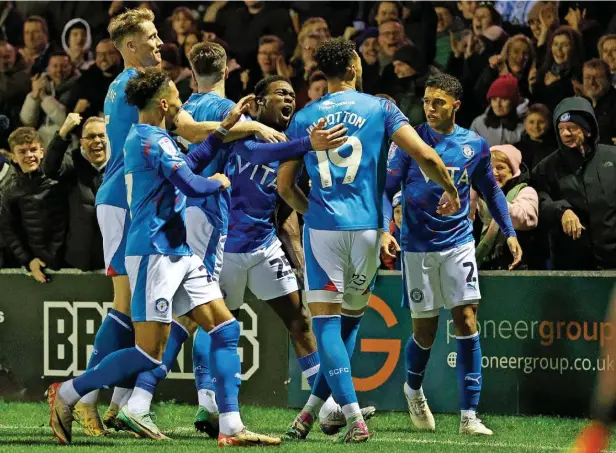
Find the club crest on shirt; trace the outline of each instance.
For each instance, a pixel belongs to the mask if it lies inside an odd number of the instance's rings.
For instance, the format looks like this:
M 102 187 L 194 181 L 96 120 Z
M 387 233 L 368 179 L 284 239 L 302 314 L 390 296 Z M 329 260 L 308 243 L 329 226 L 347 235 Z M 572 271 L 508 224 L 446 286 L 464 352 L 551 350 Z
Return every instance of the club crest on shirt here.
M 159 299 L 155 302 L 155 310 L 160 314 L 166 314 L 169 308 L 169 303 L 166 299 L 163 298 Z
M 560 122 L 565 122 L 569 121 L 571 117 L 570 114 L 571 113 L 565 113 L 561 115 L 559 119 Z
M 471 146 L 467 144 L 462 147 L 462 151 L 465 157 L 470 158 L 474 155 L 474 151 L 472 147 Z

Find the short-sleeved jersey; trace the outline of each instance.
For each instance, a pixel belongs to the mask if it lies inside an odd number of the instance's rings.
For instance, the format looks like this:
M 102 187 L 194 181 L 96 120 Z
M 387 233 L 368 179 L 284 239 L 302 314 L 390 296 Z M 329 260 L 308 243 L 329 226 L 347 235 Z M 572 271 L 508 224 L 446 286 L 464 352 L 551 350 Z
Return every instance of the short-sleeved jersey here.
M 168 179 L 170 175 L 186 164 L 184 158 L 177 145 L 164 129 L 144 124 L 136 124 L 131 127 L 125 145 L 125 175 L 127 199 L 130 209 L 132 220 L 128 234 L 126 252 L 126 256 L 142 256 L 156 254 L 183 256 L 193 255 L 186 241 L 185 209 L 186 205 L 186 198 Z
M 196 122 L 207 121 L 222 121 L 236 104 L 212 91 L 207 93 L 193 93 L 183 107 Z M 209 222 L 224 235 L 227 235 L 228 215 L 230 191 L 226 190 L 205 198 L 190 198 L 186 201 L 188 206 L 197 206 L 201 208 L 208 218 Z M 221 146 L 217 152 L 216 156 L 200 174 L 204 177 L 209 177 L 217 173 L 223 173 L 229 154 L 229 146 Z M 190 150 L 197 145 L 190 145 Z
M 243 140 L 234 142 L 231 147 L 231 154 L 225 172 L 231 181 L 231 203 L 229 213 L 228 235 L 225 245 L 225 252 L 232 253 L 244 253 L 251 252 L 269 244 L 276 236 L 276 232 L 273 222 L 273 217 L 278 197 L 277 191 L 276 178 L 279 162 L 274 162 L 264 165 L 256 165 L 249 162 L 249 155 Z
M 352 90 L 329 94 L 305 107 L 295 115 L 286 133 L 292 139 L 308 136 L 321 117 L 327 120 L 326 129 L 342 123 L 348 130 L 348 141 L 339 148 L 307 153 L 304 158 L 305 167 L 311 181 L 311 189 L 309 195 L 309 208 L 303 219 L 309 228 L 323 230 L 355 230 L 382 228 L 382 196 L 386 174 L 386 164 L 389 139 L 400 127 L 408 123 L 407 119 L 394 104 L 386 100 Z
M 109 87 L 104 103 L 104 115 L 109 147 L 109 156 L 103 181 L 96 197 L 96 205 L 105 204 L 128 209 L 124 179 L 124 144 L 129 131 L 132 125 L 138 122 L 138 111 L 136 107 L 127 104 L 125 90 L 127 82 L 137 73 L 136 68 L 128 68 L 119 74 Z
M 457 126 L 450 135 L 442 135 L 430 128 L 426 122 L 416 127 L 417 132 L 426 143 L 434 148 L 448 169 L 457 188 L 462 208 L 453 216 L 442 216 L 436 213 L 438 203 L 443 193 L 443 189 L 425 175 L 416 162 L 407 154 L 394 145 L 391 150 L 388 165 L 388 177 L 387 186 L 399 189 L 402 185 L 402 204 L 403 216 L 400 237 L 402 250 L 410 252 L 430 252 L 447 250 L 473 241 L 473 233 L 472 222 L 468 219 L 470 200 L 470 191 L 472 183 L 491 171 L 489 146 L 485 140 L 474 132 Z

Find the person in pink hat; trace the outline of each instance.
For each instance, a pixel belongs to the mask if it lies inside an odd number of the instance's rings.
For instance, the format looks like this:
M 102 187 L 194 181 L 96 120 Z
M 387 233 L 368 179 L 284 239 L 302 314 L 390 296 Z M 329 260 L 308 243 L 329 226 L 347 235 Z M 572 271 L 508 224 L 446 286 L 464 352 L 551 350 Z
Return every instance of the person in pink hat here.
M 523 247 L 534 239 L 534 235 L 525 233 L 535 229 L 538 224 L 538 213 L 539 201 L 537 192 L 524 181 L 524 177 L 521 170 L 522 158 L 521 152 L 511 144 L 490 147 L 491 161 L 495 181 L 506 196 L 509 212 L 513 226 Z M 474 216 L 473 206 L 477 207 L 477 212 L 483 224 L 481 238 L 476 247 L 476 257 L 479 268 L 494 270 L 507 269 L 512 257 L 506 245 L 505 237 L 491 216 L 484 201 L 473 191 L 472 197 L 478 204 L 472 203 L 471 210 Z M 523 257 L 523 261 L 518 268 L 524 269 L 529 267 L 527 257 Z M 533 249 L 530 247 L 525 250 Z
M 512 74 L 506 74 L 501 76 L 492 83 L 486 95 L 490 105 L 484 114 L 477 116 L 469 128 L 485 138 L 490 146 L 516 143 L 520 140 L 524 131 L 523 117 L 526 111 L 529 102 L 525 99 L 521 102 L 518 86 L 518 80 Z

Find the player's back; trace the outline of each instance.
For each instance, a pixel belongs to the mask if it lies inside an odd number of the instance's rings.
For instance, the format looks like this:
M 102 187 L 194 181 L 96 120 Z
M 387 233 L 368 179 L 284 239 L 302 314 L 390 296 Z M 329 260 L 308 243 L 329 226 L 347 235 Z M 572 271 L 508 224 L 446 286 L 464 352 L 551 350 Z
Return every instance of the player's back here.
M 407 120 L 391 102 L 352 90 L 329 94 L 314 102 L 296 114 L 287 132 L 291 138 L 306 137 L 322 117 L 327 120 L 326 129 L 342 123 L 348 128 L 348 141 L 339 148 L 326 151 L 309 152 L 303 159 L 312 184 L 309 196 L 309 208 L 304 219 L 309 228 L 323 230 L 351 230 L 374 229 L 382 227 L 382 197 L 386 172 L 386 161 L 389 136 L 403 124 L 407 124 Z
M 124 145 L 131 126 L 138 122 L 138 112 L 137 108 L 126 103 L 125 87 L 127 83 L 137 72 L 135 68 L 128 68 L 119 74 L 109 87 L 104 103 L 104 115 L 109 148 L 109 159 L 106 165 L 104 180 L 96 196 L 96 205 L 105 204 L 128 209 L 124 179 Z
M 196 93 L 192 94 L 183 107 L 191 116 L 196 122 L 209 121 L 222 121 L 228 114 L 235 105 L 231 100 L 222 97 L 216 93 L 212 92 L 206 93 Z M 196 206 L 201 207 L 213 226 L 221 231 L 223 235 L 227 233 L 227 214 L 229 206 L 229 199 L 230 195 L 229 191 L 221 191 L 220 193 L 204 198 L 190 198 L 186 201 L 188 206 Z M 229 148 L 223 145 L 217 152 L 216 156 L 200 174 L 202 177 L 209 177 L 217 173 L 223 173 L 229 154 Z M 189 150 L 198 145 L 193 144 L 189 146 Z
M 458 190 L 462 209 L 452 216 L 442 216 L 436 213 L 438 203 L 443 193 L 443 189 L 425 175 L 417 163 L 402 151 L 397 149 L 394 159 L 402 163 L 390 162 L 390 171 L 401 171 L 404 186 L 403 199 L 403 212 L 404 220 L 401 231 L 401 246 L 405 251 L 422 252 L 447 250 L 464 244 L 473 240 L 472 224 L 468 218 L 470 203 L 470 193 L 474 172 L 481 171 L 482 159 L 489 159 L 489 149 L 485 140 L 473 132 L 458 126 L 448 135 L 439 134 L 425 123 L 415 127 L 419 135 L 428 145 L 433 147 L 445 164 Z
M 163 129 L 145 124 L 136 124 L 131 127 L 125 144 L 125 177 L 128 201 L 132 218 L 127 241 L 126 256 L 141 256 L 154 254 L 177 255 L 191 255 L 192 251 L 186 243 L 186 230 L 184 217 L 186 202 L 186 198 L 167 178 L 177 167 L 185 164 L 183 157 L 169 135 Z
M 233 142 L 231 152 L 225 171 L 231 181 L 231 197 L 229 215 L 228 236 L 225 245 L 225 252 L 232 253 L 246 253 L 267 245 L 277 236 L 273 222 L 273 217 L 278 197 L 276 179 L 279 162 L 274 162 L 262 165 L 253 164 L 248 159 L 249 155 L 244 145 L 244 140 Z

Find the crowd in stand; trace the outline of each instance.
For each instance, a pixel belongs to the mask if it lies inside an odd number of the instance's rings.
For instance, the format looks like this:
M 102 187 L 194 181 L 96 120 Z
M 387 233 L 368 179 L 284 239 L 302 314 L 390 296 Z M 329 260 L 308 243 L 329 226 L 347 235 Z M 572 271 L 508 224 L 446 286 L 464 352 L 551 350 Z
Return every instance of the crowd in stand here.
M 297 110 L 328 92 L 324 76 L 315 68 L 314 53 L 319 44 L 335 35 L 354 40 L 363 65 L 363 91 L 393 99 L 414 126 L 425 120 L 422 98 L 427 77 L 440 71 L 456 76 L 465 88 L 457 123 L 482 135 L 491 147 L 495 177 L 507 197 L 513 222 L 525 251 L 524 269 L 598 270 L 616 268 L 616 147 L 616 22 L 616 7 L 612 2 L 478 1 L 446 2 L 174 2 L 24 2 L 0 1 L 0 242 L 0 267 L 24 267 L 34 273 L 42 267 L 90 270 L 103 268 L 101 241 L 93 203 L 105 171 L 106 140 L 102 110 L 108 87 L 122 68 L 121 56 L 107 36 L 107 21 L 128 7 L 143 6 L 153 9 L 163 44 L 162 67 L 175 82 L 184 101 L 196 89 L 186 56 L 194 44 L 203 41 L 217 41 L 227 50 L 229 75 L 226 84 L 227 96 L 234 101 L 251 92 L 262 77 L 277 74 L 288 77 L 297 91 Z M 481 269 L 507 269 L 508 251 L 483 202 L 475 193 L 469 215 L 474 222 Z M 584 152 L 563 145 L 563 137 L 572 132 L 559 129 L 558 123 L 559 103 L 574 96 L 573 104 L 583 131 Z M 395 235 L 400 218 L 398 206 L 390 229 Z M 10 139 L 9 134 L 20 126 L 30 127 Z M 395 268 L 398 263 L 384 260 L 383 267 Z M 39 146 L 28 144 L 36 134 Z

